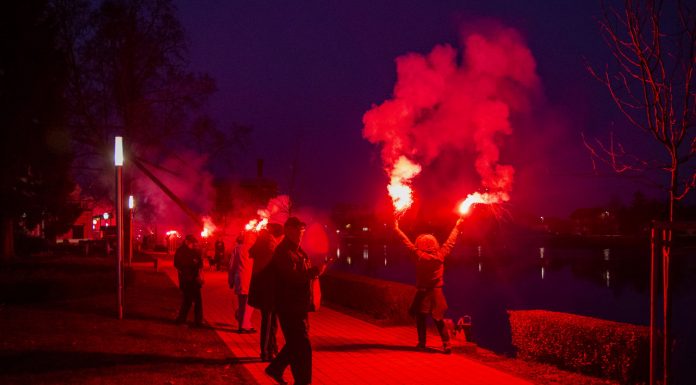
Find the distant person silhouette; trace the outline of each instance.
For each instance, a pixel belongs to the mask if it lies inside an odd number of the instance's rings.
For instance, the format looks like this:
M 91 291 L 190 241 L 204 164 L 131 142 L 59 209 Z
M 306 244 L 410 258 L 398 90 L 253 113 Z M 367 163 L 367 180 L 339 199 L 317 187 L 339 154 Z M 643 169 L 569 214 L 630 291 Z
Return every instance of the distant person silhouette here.
M 177 250 L 174 257 L 174 265 L 178 272 L 179 287 L 183 294 L 182 302 L 178 317 L 176 319 L 176 323 L 180 324 L 186 322 L 187 316 L 191 305 L 195 303 L 194 310 L 194 326 L 201 327 L 203 320 L 203 309 L 201 293 L 202 282 L 201 270 L 203 266 L 203 261 L 201 251 L 196 248 L 198 242 L 194 235 L 186 235 L 184 242 Z
M 220 271 L 222 268 L 224 260 L 224 252 L 225 248 L 224 241 L 220 238 L 218 238 L 215 243 L 214 246 L 214 260 L 215 266 L 217 271 Z

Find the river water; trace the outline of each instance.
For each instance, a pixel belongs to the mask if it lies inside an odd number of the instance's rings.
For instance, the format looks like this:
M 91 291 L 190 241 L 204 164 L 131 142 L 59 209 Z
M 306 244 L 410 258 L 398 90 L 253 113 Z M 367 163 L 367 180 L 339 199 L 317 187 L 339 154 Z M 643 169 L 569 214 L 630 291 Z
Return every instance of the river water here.
M 564 312 L 641 325 L 649 325 L 649 268 L 650 252 L 649 245 L 637 246 L 606 246 L 559 245 L 545 238 L 519 239 L 514 241 L 489 243 L 485 246 L 460 241 L 446 261 L 445 270 L 445 293 L 449 306 L 447 317 L 455 320 L 464 315 L 471 315 L 473 322 L 472 331 L 473 339 L 479 346 L 504 354 L 513 353 L 506 310 L 541 309 Z M 673 367 L 676 383 L 691 384 L 696 378 L 696 272 L 696 248 L 683 246 L 675 248 L 672 267 L 671 291 L 673 302 L 672 334 L 676 340 L 673 358 Z M 335 245 L 331 253 L 340 257 L 333 268 L 358 274 L 409 284 L 414 284 L 415 268 L 402 244 L 393 243 L 344 240 Z

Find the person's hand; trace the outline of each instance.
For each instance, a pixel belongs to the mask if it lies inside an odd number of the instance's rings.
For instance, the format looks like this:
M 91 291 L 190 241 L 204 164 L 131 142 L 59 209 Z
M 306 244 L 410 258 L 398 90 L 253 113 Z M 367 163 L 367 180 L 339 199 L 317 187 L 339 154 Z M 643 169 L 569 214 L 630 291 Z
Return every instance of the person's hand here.
M 323 263 L 319 266 L 318 267 L 318 271 L 317 275 L 319 276 L 323 274 L 326 271 L 327 267 L 327 263 Z

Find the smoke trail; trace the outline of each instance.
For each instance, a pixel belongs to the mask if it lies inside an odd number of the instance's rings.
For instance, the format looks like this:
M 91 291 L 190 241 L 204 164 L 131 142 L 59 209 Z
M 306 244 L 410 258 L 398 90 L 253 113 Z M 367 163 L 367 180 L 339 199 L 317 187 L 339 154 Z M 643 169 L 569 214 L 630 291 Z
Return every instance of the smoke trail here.
M 515 29 L 499 26 L 467 32 L 462 40 L 461 60 L 458 60 L 458 50 L 449 45 L 437 45 L 426 55 L 411 53 L 396 58 L 397 78 L 392 98 L 366 112 L 363 117 L 363 136 L 370 142 L 381 145 L 381 157 L 387 174 L 391 177 L 399 170 L 398 165 L 405 159 L 416 166 L 427 166 L 448 148 L 460 153 L 475 152 L 474 167 L 480 179 L 481 186 L 489 192 L 489 197 L 504 201 L 508 200 L 514 176 L 514 166 L 500 163 L 500 148 L 503 138 L 513 133 L 512 115 L 529 111 L 530 106 L 540 87 L 534 58 Z

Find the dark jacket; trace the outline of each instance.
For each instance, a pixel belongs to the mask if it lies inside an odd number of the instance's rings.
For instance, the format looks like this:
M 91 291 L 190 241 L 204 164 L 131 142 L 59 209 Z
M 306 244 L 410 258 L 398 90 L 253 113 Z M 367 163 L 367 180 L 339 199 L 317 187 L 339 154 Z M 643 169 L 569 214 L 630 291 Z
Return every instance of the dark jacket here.
M 199 274 L 200 269 L 203 267 L 203 263 L 200 251 L 189 248 L 186 244 L 182 244 L 177 250 L 174 257 L 174 265 L 178 272 L 178 276 L 180 285 L 184 284 L 195 283 Z
M 262 310 L 269 311 L 273 310 L 275 285 L 274 272 L 269 268 L 277 242 L 276 238 L 263 229 L 256 241 L 249 250 L 249 255 L 253 262 L 253 268 L 249 292 L 248 302 L 251 306 Z
M 311 299 L 311 279 L 318 277 L 319 269 L 311 266 L 311 263 L 306 253 L 302 250 L 300 246 L 285 238 L 278 245 L 274 251 L 270 266 L 272 269 L 275 280 L 275 310 L 279 313 L 305 313 L 310 311 Z

